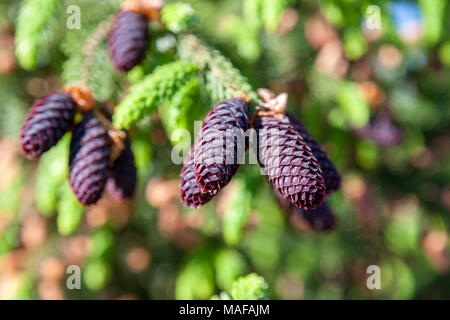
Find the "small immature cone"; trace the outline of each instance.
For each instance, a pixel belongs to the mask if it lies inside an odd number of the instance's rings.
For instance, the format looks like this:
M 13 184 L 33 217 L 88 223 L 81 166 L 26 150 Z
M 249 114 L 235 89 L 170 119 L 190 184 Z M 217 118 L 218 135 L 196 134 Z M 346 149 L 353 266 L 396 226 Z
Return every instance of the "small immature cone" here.
M 145 16 L 135 12 L 129 11 L 119 11 L 116 16 L 116 19 L 109 34 L 108 47 L 110 57 L 116 69 L 121 72 L 125 72 L 129 71 L 134 67 L 141 62 L 145 55 L 149 39 L 149 35 L 148 20 Z
M 310 223 L 311 228 L 317 231 L 329 231 L 335 228 L 336 224 L 336 217 L 330 209 L 325 201 L 320 205 L 314 209 L 307 210 L 303 210 L 303 215 L 304 219 Z
M 270 111 L 269 112 L 260 110 L 254 119 L 253 126 L 256 130 L 258 134 L 258 158 L 261 166 L 262 166 L 276 190 L 298 208 L 307 209 L 313 209 L 321 203 L 325 195 L 326 190 L 320 167 L 310 148 L 294 128 L 290 122 L 288 117 L 282 113 Z
M 275 195 L 279 204 L 287 214 L 293 214 L 301 216 L 309 225 L 313 230 L 321 232 L 329 231 L 335 228 L 337 224 L 336 218 L 333 212 L 329 208 L 326 202 L 324 201 L 317 207 L 315 209 L 305 210 L 300 209 L 296 207 L 281 195 L 279 192 L 275 191 Z
M 394 146 L 398 144 L 402 141 L 404 135 L 402 130 L 396 125 L 390 115 L 385 113 L 381 113 L 372 117 L 369 123 L 363 127 L 355 130 L 358 135 L 363 138 L 371 140 L 377 144 L 381 146 L 389 147 Z
M 197 208 L 205 204 L 210 201 L 213 196 L 211 194 L 202 192 L 196 178 L 194 167 L 194 145 L 190 151 L 188 155 L 184 161 L 184 165 L 180 174 L 180 196 L 181 200 L 185 205 L 193 208 Z
M 245 135 L 245 131 L 249 129 L 250 123 L 248 113 L 248 106 L 246 100 L 242 98 L 233 98 L 224 101 L 213 107 L 205 119 L 199 137 L 199 139 L 195 146 L 195 165 L 194 167 L 197 181 L 203 193 L 207 192 L 214 195 L 227 185 L 239 167 L 239 163 L 248 145 Z
M 320 145 L 307 130 L 305 126 L 293 115 L 287 112 L 286 115 L 297 132 L 301 135 L 303 139 L 311 149 L 314 156 L 318 161 L 321 168 L 326 188 L 326 192 L 328 195 L 340 188 L 341 178 L 335 166 L 330 160 L 327 154 Z
M 130 146 L 130 142 L 127 142 L 124 149 L 121 153 L 119 157 L 115 160 L 112 167 L 110 171 L 110 177 L 108 178 L 107 187 L 108 192 L 118 201 L 122 201 L 132 197 L 136 189 L 137 173 L 134 156 Z
M 29 112 L 22 127 L 21 134 L 21 138 L 22 150 L 28 159 L 34 159 L 40 156 L 56 144 L 59 140 L 70 128 L 74 121 L 76 104 L 69 94 L 61 92 L 53 92 L 37 100 L 32 107 Z
M 74 131 L 71 142 L 69 160 L 69 181 L 73 191 L 78 200 L 84 205 L 91 205 L 96 203 L 100 198 L 105 188 L 108 176 L 108 167 L 110 156 L 110 146 L 109 137 L 106 129 L 94 114 L 87 114 Z

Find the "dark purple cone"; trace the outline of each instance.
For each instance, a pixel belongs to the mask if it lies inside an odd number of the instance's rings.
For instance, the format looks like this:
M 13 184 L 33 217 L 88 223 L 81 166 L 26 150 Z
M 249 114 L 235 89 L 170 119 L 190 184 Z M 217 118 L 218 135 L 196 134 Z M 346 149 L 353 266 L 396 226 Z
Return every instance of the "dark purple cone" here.
M 21 140 L 22 150 L 28 159 L 34 159 L 38 157 L 55 145 L 70 128 L 74 121 L 76 104 L 69 94 L 61 92 L 55 92 L 47 95 L 37 100 L 29 111 L 21 130 Z
M 119 157 L 115 160 L 113 165 L 110 171 L 110 176 L 107 183 L 107 189 L 111 196 L 117 200 L 122 201 L 132 197 L 134 194 L 136 187 L 137 177 L 137 173 L 134 156 L 130 146 L 129 142 L 127 142 L 126 146 Z
M 289 118 L 283 114 L 278 114 L 272 115 L 265 112 L 259 112 L 253 124 L 258 134 L 258 160 L 265 171 L 276 190 L 278 191 L 293 204 L 298 208 L 307 209 L 312 209 L 319 205 L 323 200 L 326 190 L 320 167 L 317 160 L 313 155 L 306 143 L 290 123 Z
M 180 175 L 180 196 L 181 200 L 185 205 L 193 208 L 197 208 L 205 204 L 210 201 L 213 196 L 208 193 L 202 193 L 200 187 L 197 182 L 195 173 L 194 168 L 194 157 L 193 152 L 195 145 L 186 158 Z
M 395 124 L 391 117 L 387 114 L 382 113 L 371 118 L 369 123 L 363 127 L 355 130 L 358 135 L 363 138 L 374 141 L 378 145 L 387 147 L 396 145 L 400 143 L 403 139 L 403 133 L 401 129 Z
M 248 143 L 245 137 L 245 131 L 250 127 L 247 102 L 241 98 L 233 98 L 224 101 L 214 106 L 206 117 L 202 126 L 198 141 L 195 146 L 195 168 L 196 177 L 202 191 L 214 195 L 227 185 L 237 170 Z
M 69 160 L 69 181 L 73 191 L 78 200 L 84 205 L 91 205 L 96 203 L 100 198 L 105 188 L 108 176 L 108 167 L 110 156 L 110 145 L 107 131 L 98 118 L 91 114 L 87 114 L 75 129 L 71 140 Z
M 324 200 L 319 206 L 314 209 L 307 210 L 303 210 L 296 207 L 283 197 L 279 192 L 275 191 L 276 198 L 280 205 L 287 214 L 295 214 L 301 216 L 309 225 L 313 230 L 318 231 L 329 231 L 335 228 L 337 224 L 336 218 L 333 212 L 329 208 L 326 202 Z
M 317 231 L 329 231 L 335 228 L 337 223 L 336 218 L 332 211 L 329 208 L 326 202 L 323 200 L 322 204 L 314 209 L 307 210 L 303 210 L 303 216 L 306 221 L 310 224 L 311 228 Z
M 137 13 L 129 11 L 119 11 L 116 16 L 115 21 L 110 32 L 108 42 L 108 48 L 111 60 L 118 71 L 127 72 L 141 62 L 145 55 L 149 39 L 148 21 L 146 17 Z
M 334 164 L 330 160 L 327 154 L 320 145 L 307 130 L 306 128 L 294 115 L 287 113 L 286 115 L 297 132 L 302 136 L 304 140 L 311 149 L 314 156 L 318 161 L 321 168 L 326 188 L 326 193 L 329 194 L 339 189 L 341 180 L 340 174 L 338 172 Z

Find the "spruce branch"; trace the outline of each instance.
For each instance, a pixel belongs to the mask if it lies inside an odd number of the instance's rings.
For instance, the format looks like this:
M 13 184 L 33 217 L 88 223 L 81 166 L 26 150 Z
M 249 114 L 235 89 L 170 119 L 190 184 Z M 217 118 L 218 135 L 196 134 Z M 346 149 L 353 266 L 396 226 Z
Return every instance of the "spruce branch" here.
M 61 44 L 61 49 L 68 58 L 63 64 L 63 71 L 62 75 L 65 85 L 81 84 L 91 90 L 97 101 L 115 100 L 120 92 L 123 75 L 117 74 L 114 69 L 110 61 L 108 53 L 105 39 L 108 33 L 112 18 L 120 6 L 120 0 L 99 1 L 96 5 L 95 10 L 92 10 L 92 0 L 67 0 L 68 4 L 74 3 L 81 8 L 82 14 L 83 24 L 81 29 L 68 30 Z
M 156 68 L 154 72 L 146 77 L 141 81 L 131 87 L 128 94 L 118 105 L 115 110 L 113 118 L 113 123 L 116 128 L 123 129 L 129 128 L 147 115 L 151 114 L 156 108 L 170 98 L 185 84 L 190 80 L 197 76 L 198 67 L 193 63 L 179 60 L 175 62 L 164 65 Z
M 168 100 L 161 106 L 160 111 L 161 119 L 164 127 L 171 141 L 174 145 L 182 142 L 186 143 L 186 141 L 181 141 L 182 137 L 174 137 L 173 134 L 175 130 L 181 128 L 187 130 L 193 129 L 192 123 L 199 112 L 199 99 L 200 95 L 198 78 L 194 77 L 185 84 Z
M 234 67 L 231 62 L 218 51 L 205 44 L 194 34 L 180 36 L 179 41 L 178 52 L 181 59 L 188 61 L 192 61 L 198 64 L 200 68 L 204 70 L 204 75 L 207 88 L 214 100 L 221 101 L 238 96 L 246 96 L 255 103 L 259 103 L 261 100 L 248 82 L 248 80 L 241 74 L 239 70 Z
M 107 36 L 112 25 L 114 21 L 114 15 L 110 15 L 105 21 L 101 22 L 93 33 L 87 38 L 82 50 L 84 57 L 83 64 L 81 70 L 80 82 L 83 86 L 86 85 L 89 78 L 89 71 L 94 61 L 93 56 L 95 51 L 101 43 Z

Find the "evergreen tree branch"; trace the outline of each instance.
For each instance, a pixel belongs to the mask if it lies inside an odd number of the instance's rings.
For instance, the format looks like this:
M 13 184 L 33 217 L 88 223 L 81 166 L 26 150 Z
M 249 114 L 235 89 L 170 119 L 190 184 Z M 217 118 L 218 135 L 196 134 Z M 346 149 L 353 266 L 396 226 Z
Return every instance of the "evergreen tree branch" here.
M 199 87 L 199 82 L 197 78 L 193 78 L 184 85 L 168 100 L 160 108 L 160 113 L 161 119 L 168 136 L 173 144 L 175 145 L 181 142 L 187 144 L 187 141 L 183 141 L 181 136 L 174 136 L 173 133 L 178 129 L 193 130 L 193 123 L 196 117 L 199 113 L 200 105 L 199 100 L 200 96 Z M 189 147 L 191 142 L 189 141 Z
M 194 77 L 197 76 L 197 66 L 191 62 L 181 61 L 177 61 L 156 68 L 154 72 L 146 77 L 140 82 L 131 87 L 128 94 L 117 106 L 114 111 L 113 122 L 114 126 L 120 129 L 128 128 L 135 124 L 144 117 L 152 112 L 160 105 L 170 98 L 185 84 Z
M 96 29 L 87 39 L 82 49 L 82 52 L 84 56 L 83 64 L 81 70 L 80 83 L 84 86 L 86 85 L 89 78 L 89 71 L 94 61 L 93 56 L 94 52 L 105 38 L 106 38 L 109 32 L 114 21 L 114 15 L 110 15 L 106 20 L 100 23 Z
M 112 16 L 116 13 L 120 6 L 121 1 L 117 0 L 101 1 L 96 4 L 95 10 L 92 10 L 92 0 L 67 0 L 67 4 L 75 4 L 80 7 L 82 14 L 82 29 L 68 30 L 64 39 L 61 45 L 61 49 L 68 58 L 63 65 L 63 73 L 62 75 L 65 85 L 77 84 L 81 83 L 92 91 L 94 96 L 98 101 L 115 100 L 120 92 L 123 75 L 116 73 L 109 59 L 106 42 L 104 39 L 108 34 Z
M 204 75 L 207 88 L 214 100 L 221 101 L 238 96 L 248 96 L 249 99 L 257 103 L 261 102 L 260 98 L 252 88 L 247 79 L 241 74 L 239 70 L 234 67 L 231 62 L 218 51 L 206 45 L 195 35 L 180 35 L 179 42 L 178 51 L 181 59 L 194 62 L 198 64 L 200 68 L 204 70 Z

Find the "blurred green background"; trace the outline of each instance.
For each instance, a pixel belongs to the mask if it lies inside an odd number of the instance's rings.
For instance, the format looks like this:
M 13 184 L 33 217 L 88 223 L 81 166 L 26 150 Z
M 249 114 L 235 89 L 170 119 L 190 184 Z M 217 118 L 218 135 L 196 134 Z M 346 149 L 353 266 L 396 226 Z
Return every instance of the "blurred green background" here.
M 133 147 L 139 172 L 139 189 L 134 201 L 118 204 L 107 195 L 95 206 L 84 209 L 73 198 L 67 182 L 67 137 L 38 161 L 28 161 L 20 154 L 19 131 L 27 111 L 35 99 L 79 79 L 86 38 L 121 5 L 119 0 L 36 0 L 35 8 L 18 18 L 19 8 L 34 1 L 1 0 L 0 8 L 0 299 L 208 299 L 223 291 L 241 298 L 238 278 L 254 271 L 268 283 L 268 297 L 272 299 L 409 299 L 450 298 L 449 210 L 450 206 L 450 3 L 446 0 L 390 1 L 322 0 L 185 0 L 196 12 L 195 32 L 229 58 L 255 88 L 267 87 L 278 93 L 289 92 L 289 110 L 296 114 L 323 145 L 343 176 L 342 188 L 327 200 L 339 220 L 336 229 L 327 233 L 314 232 L 302 217 L 284 214 L 272 194 L 272 187 L 256 166 L 243 165 L 233 181 L 214 201 L 197 210 L 190 210 L 180 204 L 178 185 L 180 167 L 169 162 L 172 147 L 164 115 L 154 115 L 133 131 Z M 118 102 L 130 82 L 137 82 L 157 66 L 177 59 L 175 37 L 157 25 L 152 25 L 152 40 L 146 60 L 128 75 L 116 75 L 109 63 L 105 43 L 95 52 L 89 85 L 99 101 Z M 82 290 L 67 290 L 65 267 L 75 264 L 82 269 Z M 201 89 L 192 107 L 197 120 L 201 120 L 214 102 Z M 81 30 L 68 30 L 66 8 L 73 3 L 81 8 Z M 381 290 L 369 290 L 366 285 L 368 266 L 374 264 L 381 267 Z M 20 21 L 38 19 L 43 9 L 46 23 L 36 29 L 19 28 Z M 24 36 L 32 39 L 25 48 L 17 45 Z

